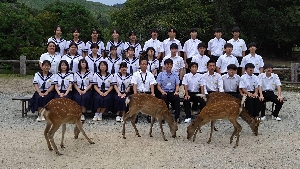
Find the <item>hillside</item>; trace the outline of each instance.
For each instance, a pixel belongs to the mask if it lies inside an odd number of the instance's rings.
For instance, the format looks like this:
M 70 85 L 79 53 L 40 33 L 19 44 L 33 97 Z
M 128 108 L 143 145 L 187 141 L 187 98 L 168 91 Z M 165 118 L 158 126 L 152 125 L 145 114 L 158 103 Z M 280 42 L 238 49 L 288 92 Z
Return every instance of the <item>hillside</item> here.
M 111 6 L 105 5 L 99 2 L 95 2 L 83 0 L 59 0 L 63 2 L 68 2 L 77 3 L 82 5 L 86 7 L 85 8 L 91 11 L 91 13 L 97 18 L 101 13 L 101 16 L 110 20 L 110 18 L 109 13 L 112 11 L 117 10 L 117 8 Z M 34 9 L 41 10 L 47 5 L 57 0 L 46 0 L 48 1 L 42 0 L 16 0 L 21 3 L 25 3 L 28 6 Z

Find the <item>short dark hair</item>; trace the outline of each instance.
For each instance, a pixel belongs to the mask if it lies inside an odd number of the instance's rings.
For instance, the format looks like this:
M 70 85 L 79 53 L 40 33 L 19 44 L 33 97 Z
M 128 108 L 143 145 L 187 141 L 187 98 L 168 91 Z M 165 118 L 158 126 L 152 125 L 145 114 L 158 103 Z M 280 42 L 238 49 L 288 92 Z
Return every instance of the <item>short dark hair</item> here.
M 207 48 L 206 47 L 206 46 L 204 42 L 200 42 L 197 47 L 199 49 L 201 47 Z
M 153 28 L 150 30 L 150 34 L 154 32 L 158 33 L 158 29 L 157 28 Z
M 80 29 L 76 27 L 75 26 L 72 30 L 72 32 L 73 34 L 76 30 L 79 34 L 80 33 Z
M 222 32 L 222 28 L 215 28 L 214 31 L 214 33 L 218 32 Z
M 52 41 L 51 41 L 47 43 L 46 48 L 46 52 L 47 50 L 47 49 L 51 43 L 55 45 L 55 52 L 56 52 L 60 51 L 56 49 L 60 46 L 58 45 L 56 45 L 56 43 Z
M 178 45 L 176 43 L 172 43 L 170 46 L 170 49 L 178 49 Z
M 105 61 L 101 61 L 98 66 L 99 71 L 101 72 L 100 67 L 101 63 L 103 63 L 106 67 L 105 73 L 106 72 L 108 71 L 108 63 Z
M 263 67 L 263 69 L 272 68 L 273 70 L 273 65 L 269 63 L 265 63 Z
M 128 51 L 130 49 L 134 51 L 135 51 L 135 48 L 133 46 L 129 46 L 126 50 Z
M 169 58 L 164 61 L 164 65 L 169 64 L 173 64 L 173 60 Z
M 113 45 L 111 46 L 110 47 L 110 51 L 115 50 L 117 50 L 117 47 Z
M 45 60 L 42 62 L 42 66 L 45 66 L 43 65 L 48 64 L 51 68 L 51 62 L 49 60 Z
M 77 50 L 78 49 L 78 45 L 73 41 L 69 44 L 69 48 L 72 46 L 76 46 Z
M 58 66 L 58 71 L 61 72 L 61 65 L 64 63 L 67 67 L 66 72 L 70 71 L 69 70 L 69 63 L 65 60 L 61 60 Z
M 177 33 L 177 30 L 175 28 L 171 27 L 168 29 L 168 32 L 172 32 L 172 29 L 174 33 Z
M 111 32 L 112 35 L 114 32 L 115 32 L 120 35 L 120 34 L 119 30 L 115 29 L 114 28 Z
M 119 68 L 120 69 L 124 67 L 128 68 L 126 67 L 128 67 L 126 62 L 121 62 Z
M 207 66 L 208 65 L 211 63 L 215 63 L 216 65 L 216 61 L 211 59 L 207 62 Z
M 227 70 L 231 70 L 229 69 L 233 70 L 237 70 L 239 68 L 234 64 L 230 64 L 227 66 Z
M 236 26 L 234 28 L 233 26 L 232 33 L 235 32 L 240 32 L 240 28 Z
M 190 31 L 190 33 L 194 32 L 198 32 L 196 28 L 191 28 Z
M 256 43 L 252 42 L 248 44 L 248 48 L 253 47 L 253 46 L 256 47 Z
M 154 48 L 152 47 L 148 47 L 145 52 L 147 53 L 145 54 L 147 54 L 149 50 L 153 50 L 154 51 L 154 55 L 155 55 L 155 51 L 156 52 Z
M 90 49 L 96 48 L 99 49 L 99 47 L 97 43 L 92 43 L 90 47 Z
M 84 59 L 80 59 L 78 65 L 78 70 L 81 71 L 82 67 L 81 68 L 81 63 L 86 63 L 86 69 L 88 70 L 89 69 L 88 62 L 83 58 Z
M 228 48 L 229 47 L 233 48 L 233 45 L 231 43 L 227 43 L 224 45 L 224 49 Z
M 90 33 L 93 34 L 93 32 L 96 32 L 98 34 L 99 33 L 97 29 L 93 28 Z
M 246 71 L 248 68 L 255 68 L 255 65 L 252 63 L 247 63 L 245 66 Z
M 133 30 L 132 30 L 128 33 L 128 37 L 133 36 L 131 35 L 136 35 L 136 32 Z
M 198 68 L 198 63 L 194 62 L 191 62 L 188 67 L 190 70 L 192 66 L 196 65 Z

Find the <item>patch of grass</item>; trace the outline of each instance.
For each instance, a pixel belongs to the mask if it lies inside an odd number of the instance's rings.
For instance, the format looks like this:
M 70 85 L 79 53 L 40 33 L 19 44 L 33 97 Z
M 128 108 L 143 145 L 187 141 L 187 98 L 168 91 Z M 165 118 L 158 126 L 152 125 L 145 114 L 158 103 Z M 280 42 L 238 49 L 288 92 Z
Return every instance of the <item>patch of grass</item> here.
M 18 74 L 0 74 L 0 78 L 4 78 L 8 79 L 13 78 L 28 79 L 33 79 L 33 75 L 28 75 L 22 76 Z

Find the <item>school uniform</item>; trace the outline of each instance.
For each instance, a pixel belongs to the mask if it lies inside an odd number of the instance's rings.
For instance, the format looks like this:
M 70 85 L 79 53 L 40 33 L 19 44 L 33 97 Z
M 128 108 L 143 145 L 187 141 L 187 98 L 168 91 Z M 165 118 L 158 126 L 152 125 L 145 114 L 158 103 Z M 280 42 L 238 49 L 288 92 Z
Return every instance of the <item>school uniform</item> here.
M 57 85 L 58 89 L 61 93 L 65 93 L 70 85 L 72 85 L 74 81 L 74 74 L 71 72 L 64 73 L 58 72 L 59 73 L 55 74 L 55 85 Z M 72 99 L 72 87 L 69 92 L 66 96 L 63 97 L 67 98 Z M 60 98 L 60 97 L 56 91 L 55 98 Z
M 138 57 L 129 58 L 127 57 L 122 61 L 125 62 L 127 64 L 128 70 L 127 68 L 127 73 L 131 74 L 131 75 L 138 70 L 139 66 L 139 61 Z
M 218 59 L 216 63 L 216 66 L 219 68 L 222 75 L 227 73 L 227 66 L 230 64 L 235 64 L 238 68 L 239 66 L 239 64 L 237 58 L 232 55 L 228 56 L 227 54 L 223 54 L 225 55 L 221 55 Z
M 77 45 L 78 49 L 77 51 L 78 55 L 82 56 L 84 51 L 85 52 L 86 52 L 86 48 L 85 43 L 81 40 L 80 39 L 76 42 L 72 39 L 72 40 L 67 41 L 65 50 L 69 51 L 69 46 L 71 42 L 75 42 Z M 69 53 L 68 51 L 67 53 Z
M 252 93 L 254 93 L 256 88 L 258 88 L 259 82 L 259 80 L 257 76 L 255 75 L 250 76 L 247 74 L 245 74 L 241 76 L 241 79 L 239 84 L 239 88 L 243 88 L 249 92 Z M 246 108 L 248 112 L 252 117 L 256 117 L 259 115 L 260 107 L 260 101 L 258 97 L 256 98 L 249 97 L 247 96 L 245 103 L 246 104 Z
M 133 85 L 131 84 L 132 74 L 131 76 L 128 72 L 125 76 L 122 76 L 121 72 L 119 72 L 115 74 L 114 79 L 114 83 L 118 88 L 121 94 L 124 94 L 125 92 L 128 97 L 129 93 L 127 93 L 126 92 L 127 88 L 131 87 Z M 125 100 L 127 98 L 123 98 L 119 97 L 117 91 L 114 95 L 114 101 L 116 105 L 116 111 L 126 111 L 126 107 Z
M 95 58 L 91 55 L 93 54 L 89 54 L 89 55 L 85 57 L 85 59 L 87 62 L 89 67 L 89 71 L 93 74 L 99 71 L 98 68 L 101 61 L 105 61 L 105 60 L 102 56 L 97 54 L 97 57 Z
M 84 58 L 82 56 L 78 54 L 74 56 L 71 56 L 69 53 L 65 55 L 62 57 L 62 60 L 66 60 L 68 62 L 69 66 L 69 70 L 74 73 L 76 73 L 78 70 L 78 65 L 80 60 Z
M 191 63 L 192 62 L 194 62 L 198 64 L 198 68 L 197 73 L 203 74 L 207 72 L 207 62 L 211 59 L 208 56 L 204 55 L 200 55 L 199 52 L 197 53 L 193 56 L 192 57 Z
M 44 77 L 43 72 L 38 72 L 34 74 L 33 84 L 38 84 L 38 87 L 42 93 L 45 93 L 51 86 L 55 84 L 55 75 L 50 72 L 45 76 Z M 50 100 L 54 98 L 54 91 L 50 91 L 46 96 L 42 97 L 39 95 L 37 91 L 36 90 L 32 97 L 30 100 L 30 108 L 33 114 L 39 107 L 44 107 Z
M 138 58 L 139 58 L 139 55 L 142 54 L 142 48 L 140 43 L 136 42 L 135 44 L 131 44 L 130 42 L 125 42 L 124 45 L 124 49 L 127 53 L 128 50 L 127 50 L 129 46 L 132 46 L 134 49 L 135 57 Z
M 180 57 L 177 53 L 175 57 L 171 57 L 171 55 L 168 55 L 164 57 L 162 61 L 161 66 L 164 67 L 164 62 L 165 60 L 170 58 L 171 59 L 173 60 L 173 64 L 172 71 L 178 75 L 180 74 L 180 70 L 181 68 L 185 68 L 185 66 L 183 58 L 181 57 Z
M 122 61 L 122 57 L 120 56 L 118 56 L 114 59 L 110 57 L 112 56 L 109 56 L 105 58 L 106 63 L 107 61 L 108 67 L 108 72 L 112 73 L 110 74 L 114 74 L 118 72 L 119 72 L 119 68 Z
M 281 83 L 279 78 L 277 74 L 271 73 L 271 76 L 269 77 L 266 76 L 266 73 L 263 73 L 258 76 L 259 80 L 259 85 L 260 85 L 262 89 L 262 93 L 264 98 L 264 100 L 261 104 L 261 117 L 265 116 L 265 111 L 266 107 L 265 102 L 270 101 L 274 103 L 275 103 L 275 109 L 272 113 L 272 114 L 274 117 L 278 117 L 279 112 L 283 104 L 283 102 L 278 101 L 278 96 L 273 92 L 275 91 L 277 86 L 281 86 Z
M 98 42 L 94 42 L 90 41 L 86 42 L 86 47 L 85 51 L 87 51 L 88 55 L 92 53 L 92 50 L 90 48 L 93 43 L 96 43 L 97 44 L 99 48 L 97 52 L 97 54 L 103 57 L 105 56 L 102 56 L 102 52 L 105 51 L 104 43 L 100 40 L 96 41 Z
M 145 42 L 144 46 L 143 51 L 146 51 L 148 47 L 153 47 L 155 50 L 155 57 L 159 56 L 158 55 L 158 53 L 163 52 L 164 52 L 164 50 L 163 43 L 157 39 L 152 39 L 153 38 L 149 39 L 149 40 Z
M 240 81 L 240 76 L 236 74 L 235 73 L 233 77 L 231 77 L 227 74 L 229 73 L 222 75 L 223 85 L 224 92 L 229 94 L 237 98 L 242 99 L 241 95 L 240 94 L 238 89 Z
M 209 72 L 203 74 L 203 78 L 205 81 L 206 87 L 205 85 L 204 91 L 205 89 L 205 94 L 207 94 L 218 91 L 219 92 L 224 92 L 223 86 L 223 82 L 222 78 L 220 74 L 215 72 L 214 73 L 213 75 L 210 75 Z
M 52 74 L 56 74 L 58 71 L 58 66 L 61 60 L 61 56 L 57 54 L 52 55 L 47 52 L 47 53 L 42 54 L 39 61 L 41 63 L 43 63 L 44 60 L 46 60 L 50 61 L 51 65 L 50 71 Z
M 243 56 L 242 57 L 242 52 L 245 52 L 247 49 L 245 42 L 243 39 L 238 38 L 237 40 L 231 39 L 227 41 L 227 43 L 231 43 L 233 45 L 233 49 L 231 54 L 237 58 L 239 63 L 240 64 L 242 60 Z
M 148 64 L 147 69 L 149 72 L 153 72 L 156 68 L 157 71 L 159 68 L 159 61 L 156 59 L 152 59 L 154 60 L 148 60 Z M 153 74 L 155 78 L 157 77 L 157 73 L 155 74 Z
M 171 54 L 170 47 L 170 46 L 172 43 L 176 43 L 178 46 L 178 52 L 183 51 L 182 48 L 182 46 L 179 40 L 175 39 L 175 37 L 172 41 L 169 37 L 167 40 L 166 38 L 163 42 L 163 44 L 165 55 L 166 56 L 167 56 Z
M 204 79 L 202 74 L 197 73 L 195 74 L 189 73 L 184 75 L 182 83 L 185 87 L 186 85 L 188 89 L 188 95 L 191 97 L 188 99 L 184 99 L 184 101 L 183 103 L 185 108 L 186 118 L 191 118 L 191 106 L 190 101 L 194 102 L 192 103 L 197 105 L 197 109 L 198 107 L 199 102 L 200 104 L 199 109 L 202 110 L 206 104 L 204 100 L 200 96 L 196 96 L 196 94 L 201 94 L 201 92 L 200 87 L 203 86 L 205 87 L 206 86 L 206 82 Z
M 74 84 L 77 84 L 78 88 L 83 91 L 93 82 L 93 74 L 89 71 L 88 71 L 83 74 L 82 74 L 79 72 L 74 73 Z M 73 92 L 74 96 L 73 97 L 74 101 L 76 101 L 80 106 L 84 106 L 86 109 L 91 110 L 92 110 L 92 105 L 93 107 L 92 100 L 93 102 L 92 96 L 92 92 L 91 90 L 87 90 L 85 94 L 81 95 L 76 91 Z
M 180 100 L 179 95 L 174 95 L 176 87 L 176 85 L 179 85 L 180 81 L 178 76 L 177 73 L 176 73 L 172 71 L 169 73 L 165 72 L 167 71 L 165 69 L 164 71 L 159 73 L 157 79 L 157 84 L 160 85 L 162 90 L 168 94 L 164 95 L 161 95 L 161 99 L 164 100 L 168 108 L 170 102 L 172 106 L 175 111 L 175 120 L 179 119 L 180 115 Z M 179 92 L 178 90 L 177 92 Z
M 211 59 L 215 61 L 216 62 L 221 55 L 223 55 L 224 50 L 224 46 L 226 43 L 226 41 L 225 40 L 221 38 L 219 39 L 215 37 L 216 38 L 211 39 L 208 43 L 208 47 L 207 50 L 209 50 L 211 54 Z
M 133 73 L 131 81 L 132 85 L 136 84 L 137 86 L 137 92 L 144 93 L 151 93 L 150 86 L 151 85 L 153 84 L 154 86 L 156 83 L 156 81 L 153 74 L 151 72 L 147 71 L 144 73 L 142 71 L 138 71 L 138 72 Z
M 187 53 L 186 54 L 186 63 L 189 65 L 191 62 L 193 56 L 198 54 L 199 52 L 198 53 L 198 49 L 197 47 L 199 43 L 200 43 L 202 42 L 198 39 L 191 39 L 187 40 L 184 44 L 183 48 L 183 52 Z M 191 71 L 188 68 L 186 70 L 188 74 Z
M 117 54 L 118 56 L 122 56 L 122 55 L 124 52 L 124 44 L 122 40 L 117 41 L 119 42 L 113 42 L 115 41 L 111 40 L 107 42 L 106 48 L 106 52 L 109 53 L 110 49 L 111 46 L 115 46 L 117 49 Z
M 105 92 L 108 91 L 109 88 L 114 85 L 114 76 L 108 72 L 107 71 L 106 76 L 102 76 L 100 72 L 96 72 L 93 77 L 93 83 L 101 92 Z M 95 90 L 94 97 L 94 109 L 103 108 L 111 109 L 111 103 L 113 96 L 111 92 L 109 92 L 106 96 L 102 96 L 98 93 Z
M 255 66 L 253 74 L 254 73 L 256 75 L 260 74 L 260 67 L 261 69 L 264 65 L 264 63 L 262 57 L 259 55 L 255 54 L 253 55 L 249 54 L 247 55 L 242 59 L 240 67 L 245 68 L 245 66 L 247 63 L 251 63 Z
M 48 43 L 50 42 L 54 42 L 56 44 L 56 48 L 60 49 L 59 50 L 55 49 L 58 51 L 55 53 L 61 56 L 65 55 L 64 54 L 65 49 L 66 45 L 66 40 L 62 38 L 58 39 L 55 38 L 55 36 L 53 36 L 48 39 Z

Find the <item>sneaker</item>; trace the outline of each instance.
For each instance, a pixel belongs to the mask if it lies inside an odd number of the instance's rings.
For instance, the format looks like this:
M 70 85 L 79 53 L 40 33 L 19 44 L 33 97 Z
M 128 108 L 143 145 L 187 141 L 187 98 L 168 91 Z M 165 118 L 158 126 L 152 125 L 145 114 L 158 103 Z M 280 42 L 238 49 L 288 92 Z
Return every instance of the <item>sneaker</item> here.
M 184 123 L 190 123 L 191 122 L 191 118 L 186 118 L 184 121 Z
M 81 121 L 85 121 L 85 117 L 82 113 L 81 117 Z
M 266 120 L 266 116 L 262 116 L 264 117 L 261 117 L 261 121 L 265 121 Z
M 102 114 L 100 114 L 97 119 L 97 121 L 102 121 Z
M 279 117 L 275 117 L 275 120 L 280 121 L 281 121 L 281 118 Z
M 42 120 L 41 116 L 38 116 L 36 120 L 37 122 L 41 122 Z
M 117 122 L 121 122 L 121 117 L 120 116 L 116 116 L 116 120 Z
M 91 120 L 96 121 L 98 120 L 98 116 L 93 116 L 95 117 Z

